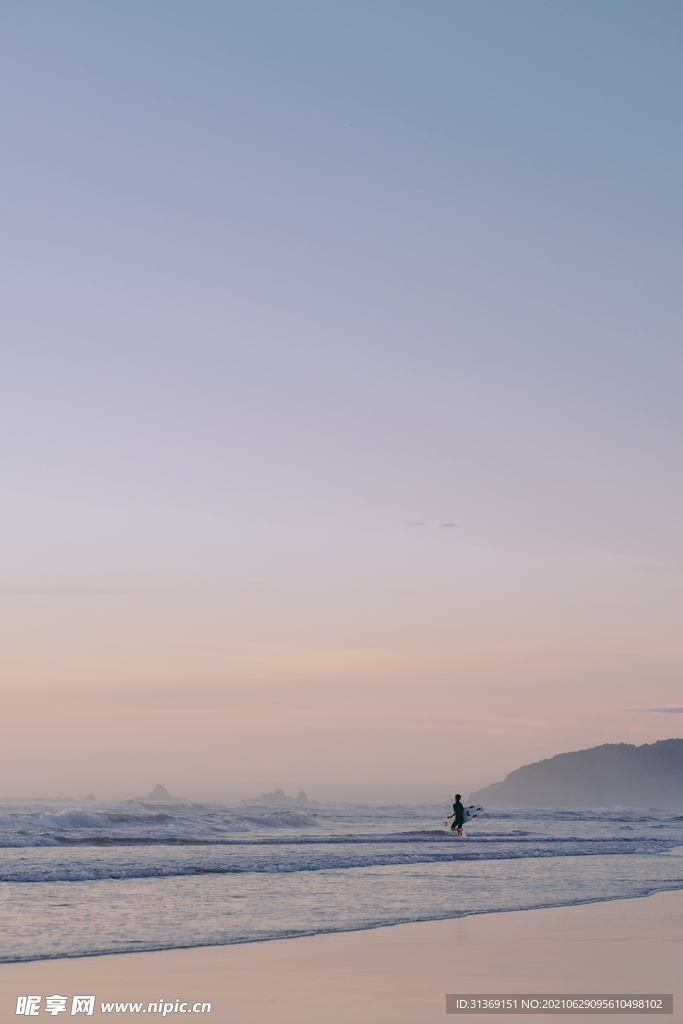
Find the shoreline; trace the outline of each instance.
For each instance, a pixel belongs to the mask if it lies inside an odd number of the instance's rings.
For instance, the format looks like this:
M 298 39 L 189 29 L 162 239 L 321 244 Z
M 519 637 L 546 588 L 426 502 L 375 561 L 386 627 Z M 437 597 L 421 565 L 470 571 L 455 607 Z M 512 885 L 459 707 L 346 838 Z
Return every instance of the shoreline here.
M 5 966 L 85 960 L 103 957 L 117 957 L 130 955 L 159 954 L 195 950 L 233 948 L 276 942 L 286 942 L 330 936 L 373 932 L 386 928 L 399 928 L 404 926 L 438 924 L 461 921 L 475 917 L 495 917 L 500 915 L 560 910 L 628 901 L 649 899 L 656 895 L 679 892 L 683 893 L 683 883 L 681 886 L 669 889 L 660 889 L 655 892 L 637 896 L 613 896 L 600 899 L 590 899 L 573 903 L 551 904 L 528 908 L 492 910 L 472 910 L 457 916 L 435 917 L 413 920 L 401 920 L 361 926 L 356 928 L 344 928 L 243 939 L 228 942 L 165 946 L 133 950 L 129 949 L 87 953 L 82 952 L 16 960 L 0 960 L 0 970 Z
M 101 1001 L 150 1003 L 159 1000 L 211 1001 L 212 1011 L 201 1019 L 259 1024 L 307 1024 L 353 1020 L 370 1023 L 444 1021 L 446 993 L 459 993 L 674 994 L 674 1014 L 667 1019 L 683 1021 L 683 890 L 669 890 L 646 896 L 547 908 L 475 914 L 442 920 L 391 925 L 376 928 L 235 944 L 0 963 L 0 1004 L 3 1020 L 15 1017 L 17 996 L 30 994 L 96 995 L 95 1017 L 110 1018 L 101 1011 Z M 177 1011 L 166 1014 L 177 1021 Z

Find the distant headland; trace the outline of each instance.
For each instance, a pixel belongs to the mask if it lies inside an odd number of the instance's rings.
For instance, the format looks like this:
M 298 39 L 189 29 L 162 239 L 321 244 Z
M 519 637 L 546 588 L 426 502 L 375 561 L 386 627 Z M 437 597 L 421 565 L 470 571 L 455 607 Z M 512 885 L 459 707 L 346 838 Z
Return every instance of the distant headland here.
M 468 801 L 492 807 L 529 806 L 538 807 L 650 807 L 683 809 L 683 739 L 669 739 L 639 746 L 625 743 L 603 745 L 587 749 L 560 754 L 552 758 L 523 766 L 510 773 L 505 779 L 470 794 Z

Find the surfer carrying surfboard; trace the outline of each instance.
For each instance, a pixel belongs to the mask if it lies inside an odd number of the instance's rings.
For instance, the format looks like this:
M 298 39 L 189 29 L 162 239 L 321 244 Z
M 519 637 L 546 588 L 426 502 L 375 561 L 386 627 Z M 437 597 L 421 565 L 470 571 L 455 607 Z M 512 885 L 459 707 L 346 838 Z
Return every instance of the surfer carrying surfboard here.
M 455 794 L 455 802 L 453 805 L 454 819 L 450 830 L 456 831 L 459 836 L 462 836 L 462 830 L 464 822 L 464 809 L 461 800 L 461 794 Z

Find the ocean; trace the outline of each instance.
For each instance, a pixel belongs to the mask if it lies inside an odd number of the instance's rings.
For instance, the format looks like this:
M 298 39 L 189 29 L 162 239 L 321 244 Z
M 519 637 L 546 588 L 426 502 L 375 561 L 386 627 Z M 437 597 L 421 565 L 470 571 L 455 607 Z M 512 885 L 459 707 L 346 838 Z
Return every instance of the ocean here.
M 449 806 L 262 805 L 154 804 L 132 801 L 119 803 L 10 802 L 0 806 L 0 962 L 237 943 L 495 912 L 612 900 L 683 888 L 683 813 L 658 810 L 494 810 L 466 824 L 463 840 L 440 827 Z

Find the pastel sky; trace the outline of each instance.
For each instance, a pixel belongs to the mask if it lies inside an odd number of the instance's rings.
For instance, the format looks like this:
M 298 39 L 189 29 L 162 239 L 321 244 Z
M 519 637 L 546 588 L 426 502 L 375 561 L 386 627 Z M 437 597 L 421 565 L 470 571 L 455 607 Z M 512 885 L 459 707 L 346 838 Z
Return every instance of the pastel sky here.
M 679 2 L 572 2 L 173 3 L 57 4 L 28 0 L 0 11 L 1 220 L 0 385 L 0 796 L 133 796 L 161 783 L 184 797 L 233 799 L 280 787 L 318 799 L 439 800 L 495 781 L 523 763 L 582 746 L 683 736 L 683 714 L 683 692 L 682 296 L 683 10 Z

